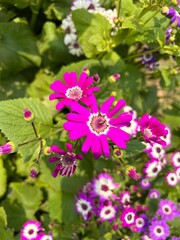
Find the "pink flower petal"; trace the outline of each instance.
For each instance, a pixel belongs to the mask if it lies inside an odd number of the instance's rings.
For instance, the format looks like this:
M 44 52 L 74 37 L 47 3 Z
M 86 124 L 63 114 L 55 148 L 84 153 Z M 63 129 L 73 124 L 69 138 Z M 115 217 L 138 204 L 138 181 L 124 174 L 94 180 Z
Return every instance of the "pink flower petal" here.
M 70 140 L 76 140 L 85 136 L 89 133 L 89 130 L 87 126 L 85 125 L 81 125 L 79 129 L 78 128 L 70 132 L 69 135 Z
M 71 143 L 67 143 L 66 146 L 66 147 L 68 151 L 68 152 L 72 152 L 73 150 L 73 145 Z
M 76 122 L 65 122 L 63 125 L 64 129 L 68 131 L 76 130 L 80 130 L 82 128 L 86 127 L 86 124 L 84 124 Z
M 80 75 L 78 85 L 80 87 L 83 89 L 85 89 L 90 85 L 91 85 L 93 81 L 92 77 L 88 77 L 88 75 L 84 72 L 83 71 Z
M 99 158 L 102 154 L 102 148 L 101 143 L 99 137 L 95 135 L 94 140 L 91 145 L 91 149 L 94 156 L 94 158 Z
M 104 154 L 106 158 L 109 158 L 110 156 L 109 143 L 108 145 L 107 135 L 106 137 L 103 133 L 101 136 L 100 134 L 100 139 Z
M 88 121 L 88 117 L 85 115 L 86 116 L 82 115 L 73 113 L 68 113 L 67 116 L 67 120 L 70 121 L 76 122 L 83 123 L 87 121 Z
M 123 100 L 119 100 L 115 106 L 107 115 L 109 118 L 113 117 L 118 111 L 126 105 L 126 102 Z
M 50 94 L 49 99 L 50 100 L 52 100 L 62 98 L 64 97 L 64 94 L 60 93 L 52 93 L 54 94 Z
M 122 148 L 126 148 L 126 144 L 124 139 L 125 138 L 121 136 L 123 135 L 121 135 L 123 131 L 119 131 L 119 129 L 117 129 L 110 127 L 109 131 L 108 131 L 107 135 L 111 140 L 113 142 L 119 147 Z
M 109 123 L 112 125 L 116 125 L 116 126 L 118 125 L 119 127 L 128 126 L 128 125 L 132 119 L 132 114 L 127 113 L 123 113 L 119 115 L 119 117 L 112 119 L 111 119 Z
M 88 109 L 75 102 L 74 101 L 71 105 L 71 110 L 74 112 L 78 112 L 76 113 L 82 114 L 88 116 L 90 115 L 90 113 Z
M 64 80 L 66 83 L 68 87 L 73 87 L 77 85 L 77 76 L 76 72 L 70 72 L 69 74 L 67 71 L 64 75 Z
M 50 83 L 50 88 L 56 92 L 61 93 L 65 93 L 67 89 L 67 87 L 63 84 L 65 83 L 63 83 L 59 80 L 54 81 L 51 85 Z
M 91 133 L 89 134 L 88 134 L 82 146 L 82 152 L 86 154 L 89 150 L 93 141 L 94 141 L 95 134 Z
M 103 113 L 107 114 L 115 98 L 113 96 L 109 98 L 101 105 L 100 109 L 100 112 Z

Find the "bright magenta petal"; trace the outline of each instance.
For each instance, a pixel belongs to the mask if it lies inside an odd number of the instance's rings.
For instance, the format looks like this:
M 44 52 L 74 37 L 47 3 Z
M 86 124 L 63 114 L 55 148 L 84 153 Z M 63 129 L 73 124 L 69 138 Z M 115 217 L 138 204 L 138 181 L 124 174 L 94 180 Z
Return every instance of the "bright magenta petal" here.
M 64 97 L 64 94 L 60 93 L 54 93 L 49 96 L 49 100 L 52 100 L 62 98 Z
M 69 86 L 70 88 L 76 86 L 77 84 L 77 76 L 76 72 L 69 72 L 71 73 L 66 72 L 64 75 L 64 80 L 66 83 L 68 88 Z
M 104 154 L 106 158 L 109 158 L 110 156 L 109 143 L 108 145 L 107 135 L 106 137 L 103 133 L 101 136 L 100 134 L 100 139 Z
M 88 121 L 88 116 L 87 115 L 83 115 L 72 113 L 68 113 L 67 116 L 67 120 L 70 121 L 83 123 L 87 121 Z
M 100 112 L 103 113 L 107 114 L 114 100 L 114 97 L 113 96 L 109 98 L 101 105 L 100 110 Z
M 128 126 L 130 122 L 132 119 L 132 114 L 126 113 L 121 113 L 119 117 L 112 119 L 111 119 L 109 123 L 112 125 L 116 125 L 116 126 L 118 125 L 120 127 L 124 126 Z
M 90 113 L 88 109 L 75 102 L 74 101 L 71 105 L 71 110 L 74 112 L 78 112 L 76 113 L 82 114 L 88 116 L 90 115 Z
M 122 138 L 121 133 L 119 133 L 118 129 L 112 128 L 110 128 L 107 134 L 107 135 L 111 140 L 111 141 L 117 145 L 118 147 L 122 148 L 126 148 L 126 144 L 124 138 Z
M 83 137 L 87 135 L 89 131 L 87 127 L 83 125 L 80 125 L 82 126 L 78 129 L 76 129 L 70 132 L 69 134 L 69 138 L 72 140 L 76 140 Z
M 86 154 L 89 150 L 92 144 L 92 143 L 94 140 L 95 135 L 93 133 L 89 133 L 86 138 L 82 146 L 82 152 Z
M 94 140 L 92 143 L 91 148 L 92 152 L 94 156 L 94 158 L 99 158 L 102 154 L 102 148 L 101 143 L 99 137 L 95 135 Z
M 50 88 L 56 92 L 61 93 L 65 93 L 67 89 L 67 87 L 63 84 L 65 83 L 63 83 L 59 80 L 54 81 L 51 85 L 50 83 Z
M 89 85 L 91 85 L 93 81 L 94 80 L 90 77 L 88 77 L 88 75 L 84 72 L 83 71 L 80 75 L 78 85 L 80 87 L 83 89 L 85 89 L 89 87 Z
M 119 110 L 125 106 L 126 102 L 123 100 L 119 100 L 115 106 L 107 115 L 109 118 L 113 117 Z

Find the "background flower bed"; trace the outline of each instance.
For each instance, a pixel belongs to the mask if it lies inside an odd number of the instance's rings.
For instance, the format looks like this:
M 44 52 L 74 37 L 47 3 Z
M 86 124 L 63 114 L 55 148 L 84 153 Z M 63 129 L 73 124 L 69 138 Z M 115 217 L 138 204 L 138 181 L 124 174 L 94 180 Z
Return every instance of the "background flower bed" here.
M 46 139 L 45 145 L 59 144 L 64 149 L 68 137 L 62 126 L 66 119 L 66 111 L 58 112 L 55 108 L 55 103 L 49 101 L 48 97 L 51 92 L 49 85 L 56 79 L 62 79 L 65 72 L 75 71 L 79 74 L 83 71 L 83 67 L 89 68 L 91 77 L 98 73 L 101 81 L 95 85 L 100 87 L 100 91 L 95 94 L 100 105 L 111 95 L 115 95 L 116 100 L 125 99 L 128 105 L 137 111 L 139 118 L 146 112 L 154 115 L 164 123 L 170 126 L 172 134 L 172 144 L 167 150 L 167 157 L 169 161 L 173 152 L 178 151 L 179 145 L 179 104 L 178 100 L 179 82 L 179 57 L 180 53 L 178 25 L 175 43 L 166 43 L 165 31 L 170 26 L 170 21 L 162 12 L 162 8 L 172 6 L 178 10 L 177 4 L 171 4 L 167 1 L 130 1 L 98 1 L 106 9 L 118 8 L 120 19 L 113 25 L 102 15 L 82 9 L 73 10 L 72 17 L 77 33 L 77 38 L 84 53 L 80 56 L 72 55 L 64 41 L 66 33 L 62 27 L 62 22 L 70 11 L 72 1 L 1 1 L 0 14 L 0 100 L 21 99 L 12 101 L 0 102 L 0 127 L 3 131 L 0 140 L 1 146 L 8 140 L 21 142 L 32 139 L 33 132 L 24 123 L 22 107 L 33 107 L 38 124 L 38 130 L 42 137 Z M 85 224 L 75 211 L 74 205 L 75 201 L 74 194 L 77 194 L 84 184 L 106 168 L 120 185 L 122 189 L 139 183 L 124 176 L 112 158 L 106 160 L 102 158 L 94 160 L 91 153 L 85 155 L 84 160 L 79 163 L 76 173 L 69 178 L 63 177 L 52 178 L 53 167 L 48 161 L 48 156 L 42 156 L 40 165 L 41 170 L 37 179 L 29 178 L 29 166 L 37 155 L 38 145 L 32 143 L 19 150 L 18 154 L 0 156 L 0 183 L 1 206 L 0 211 L 0 229 L 2 240 L 19 239 L 19 232 L 24 222 L 35 218 L 41 220 L 45 228 L 53 232 L 54 239 L 108 239 L 108 237 L 116 237 L 117 233 L 112 230 L 111 224 L 104 223 L 97 228 L 96 219 L 85 229 Z M 153 187 L 158 189 L 166 198 L 179 203 L 179 186 L 172 188 L 167 185 L 162 174 L 153 180 Z M 130 146 L 125 153 L 128 164 L 135 166 L 141 173 L 147 158 L 142 152 L 141 146 L 136 144 L 134 149 Z M 151 70 L 142 60 L 143 51 L 155 52 L 157 66 Z M 144 191 L 142 197 L 135 196 L 132 201 L 147 204 L 147 192 Z M 121 74 L 121 78 L 114 82 L 109 81 L 109 77 L 117 73 Z M 134 235 L 129 231 L 123 230 L 121 237 L 125 235 Z M 81 151 L 79 145 L 77 152 Z M 154 61 L 150 63 L 154 66 Z

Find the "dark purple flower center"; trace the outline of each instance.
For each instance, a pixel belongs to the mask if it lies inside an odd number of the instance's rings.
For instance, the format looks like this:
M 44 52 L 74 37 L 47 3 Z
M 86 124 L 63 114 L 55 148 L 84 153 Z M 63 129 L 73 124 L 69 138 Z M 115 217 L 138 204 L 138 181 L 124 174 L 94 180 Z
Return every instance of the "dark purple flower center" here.
M 180 162 L 180 158 L 178 158 L 177 161 Z
M 157 146 L 156 150 L 159 154 L 161 151 L 162 150 L 158 147 Z
M 102 185 L 101 187 L 101 191 L 102 190 L 106 192 L 110 189 L 109 188 L 107 185 Z
M 152 172 L 153 170 L 153 173 L 157 172 L 158 168 L 156 167 L 154 168 L 153 168 Z
M 106 116 L 99 113 L 98 115 L 91 115 L 89 126 L 94 133 L 99 135 L 99 134 L 103 133 L 108 129 L 109 125 L 107 121 L 107 120 Z
M 70 27 L 67 27 L 65 31 L 66 34 L 70 34 L 71 32 L 71 31 Z
M 89 4 L 91 5 L 87 8 L 90 10 L 95 10 L 95 6 L 93 4 Z
M 33 228 L 32 230 L 31 228 L 28 232 L 29 235 L 32 235 L 34 232 Z
M 71 166 L 75 165 L 76 161 L 75 162 L 75 157 L 72 155 L 67 153 L 66 155 L 65 153 L 64 157 L 63 155 L 61 159 L 63 166 Z
M 162 229 L 158 227 L 157 230 L 156 228 L 157 233 L 161 233 L 162 231 Z
M 132 218 L 132 214 L 128 214 L 127 219 L 130 221 Z
M 76 87 L 69 88 L 66 93 L 66 96 L 69 98 L 74 100 L 78 100 L 82 98 L 82 91 L 80 87 L 76 86 Z
M 140 225 L 144 224 L 143 223 L 142 220 L 138 220 L 137 224 L 138 223 Z
M 82 203 L 84 204 L 81 204 L 81 206 L 83 210 L 87 210 L 87 208 L 88 208 L 86 204 Z
M 110 210 L 106 210 L 105 213 L 106 215 L 110 214 L 111 211 Z
M 75 43 L 73 44 L 74 48 L 78 49 L 79 48 L 79 44 L 77 43 Z
M 166 213 L 170 213 L 170 209 L 167 207 L 165 207 L 164 210 Z

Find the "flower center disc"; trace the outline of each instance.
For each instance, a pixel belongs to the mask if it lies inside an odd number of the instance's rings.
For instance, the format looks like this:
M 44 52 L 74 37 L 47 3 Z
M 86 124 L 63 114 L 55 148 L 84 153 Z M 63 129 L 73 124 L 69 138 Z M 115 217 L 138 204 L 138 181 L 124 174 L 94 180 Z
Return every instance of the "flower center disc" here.
M 64 154 L 66 155 L 62 156 L 61 160 L 64 167 L 65 166 L 73 166 L 75 163 L 75 157 L 74 156 L 69 154 Z
M 149 138 L 153 135 L 150 129 L 146 128 L 145 130 L 144 128 L 144 135 Z
M 97 135 L 106 134 L 109 128 L 108 119 L 106 116 L 107 115 L 103 115 L 100 113 L 96 114 L 91 114 L 90 119 L 88 123 L 89 128 L 90 126 L 91 131 Z
M 78 100 L 82 98 L 82 92 L 81 87 L 80 89 L 77 85 L 76 87 L 69 88 L 66 92 L 66 94 L 65 95 L 69 98 L 74 100 Z

